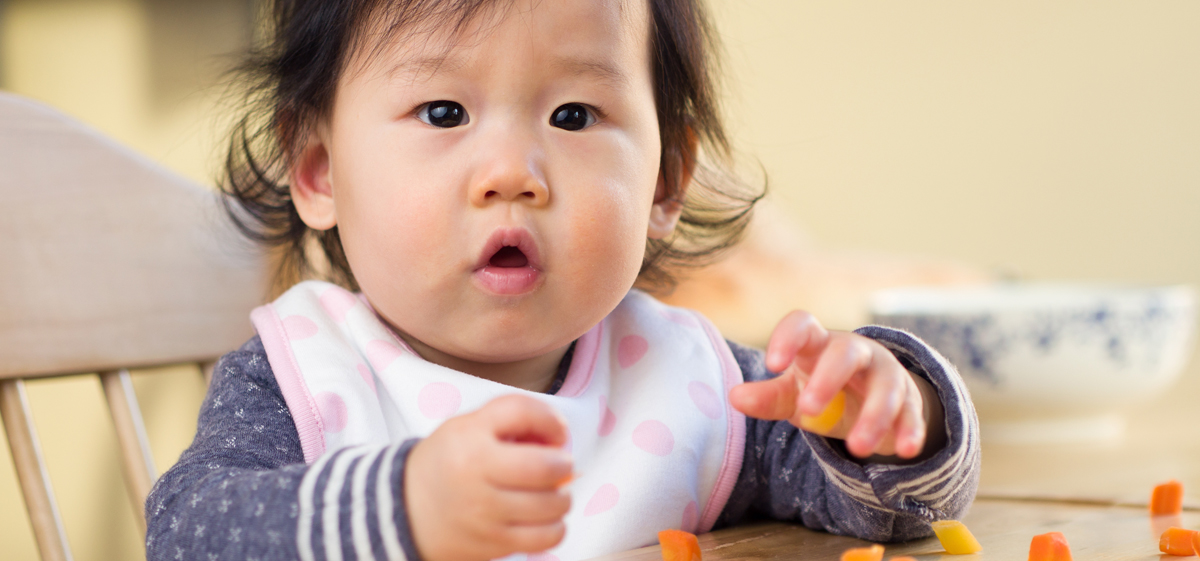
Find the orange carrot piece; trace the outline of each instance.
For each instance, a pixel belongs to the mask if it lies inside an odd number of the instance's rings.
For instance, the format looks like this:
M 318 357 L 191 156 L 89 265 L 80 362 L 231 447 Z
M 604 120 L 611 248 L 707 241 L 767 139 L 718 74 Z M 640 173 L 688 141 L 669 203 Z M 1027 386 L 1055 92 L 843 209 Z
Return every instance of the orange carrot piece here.
M 909 556 L 896 556 L 889 559 L 889 561 L 917 561 L 916 558 Z
M 840 557 L 841 561 L 882 561 L 885 548 L 881 545 L 875 544 L 871 546 L 863 548 L 853 548 L 845 550 Z
M 572 472 L 560 480 L 555 484 L 556 489 L 564 487 L 578 478 L 578 474 Z
M 697 537 L 693 534 L 683 531 L 670 529 L 657 532 L 662 551 L 662 557 L 664 561 L 701 561 L 701 553 Z
M 1049 532 L 1049 533 L 1038 535 L 1032 538 L 1029 552 L 1028 561 L 1072 561 L 1072 558 L 1069 546 L 1064 536 L 1059 532 Z
M 1192 543 L 1194 551 L 1200 552 L 1200 532 L 1195 532 L 1192 536 Z M 1160 541 L 1160 548 L 1161 546 L 1161 539 Z
M 1182 483 L 1176 480 L 1171 480 L 1154 487 L 1150 503 L 1150 511 L 1152 515 L 1173 515 L 1180 514 L 1182 510 L 1183 488 Z
M 1159 546 L 1161 552 L 1171 555 L 1180 556 L 1191 556 L 1196 554 L 1196 550 L 1193 543 L 1198 532 L 1194 530 L 1190 530 L 1176 527 L 1170 527 L 1161 535 Z

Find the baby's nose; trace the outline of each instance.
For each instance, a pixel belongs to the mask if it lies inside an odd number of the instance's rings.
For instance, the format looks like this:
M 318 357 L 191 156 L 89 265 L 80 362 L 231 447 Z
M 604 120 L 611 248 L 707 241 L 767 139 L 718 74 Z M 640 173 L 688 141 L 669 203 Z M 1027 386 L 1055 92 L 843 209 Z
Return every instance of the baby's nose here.
M 469 196 L 471 205 L 482 206 L 499 201 L 520 202 L 537 206 L 543 206 L 549 203 L 550 192 L 544 177 L 540 172 L 535 154 L 538 151 L 531 146 L 526 149 L 521 148 L 521 143 L 510 137 L 496 146 L 504 146 L 490 153 L 483 153 L 479 166 L 471 178 Z
M 470 194 L 471 204 L 478 206 L 483 206 L 493 202 L 500 201 L 524 202 L 537 206 L 544 206 L 549 200 L 549 191 L 543 180 L 527 169 L 511 168 L 502 170 L 490 170 L 477 176 L 471 187 Z

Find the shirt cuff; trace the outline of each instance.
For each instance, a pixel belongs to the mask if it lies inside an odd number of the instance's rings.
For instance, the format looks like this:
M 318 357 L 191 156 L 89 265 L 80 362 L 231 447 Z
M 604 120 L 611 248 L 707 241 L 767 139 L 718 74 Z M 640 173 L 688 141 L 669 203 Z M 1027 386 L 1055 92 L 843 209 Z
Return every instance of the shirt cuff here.
M 801 431 L 833 485 L 867 505 L 883 509 L 910 513 L 931 520 L 954 518 L 964 513 L 974 499 L 980 468 L 980 455 L 977 417 L 964 383 L 954 367 L 934 349 L 909 332 L 881 326 L 866 326 L 854 332 L 871 339 L 886 347 L 908 371 L 926 380 L 937 392 L 943 408 L 946 436 L 946 445 L 924 460 L 913 464 L 860 464 L 851 460 L 832 445 L 828 439 L 806 431 Z

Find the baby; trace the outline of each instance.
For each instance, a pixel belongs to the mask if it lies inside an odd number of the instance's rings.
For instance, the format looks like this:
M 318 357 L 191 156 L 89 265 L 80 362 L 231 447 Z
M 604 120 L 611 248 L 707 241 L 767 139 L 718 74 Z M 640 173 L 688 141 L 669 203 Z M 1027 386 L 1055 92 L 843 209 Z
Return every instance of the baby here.
M 695 0 L 279 0 L 273 39 L 250 63 L 259 95 L 233 140 L 225 188 L 234 216 L 250 236 L 281 248 L 284 278 L 320 271 L 327 281 L 302 281 L 251 315 L 259 335 L 217 363 L 194 443 L 157 483 L 147 502 L 149 559 L 247 559 L 574 560 L 652 544 L 662 528 L 702 532 L 763 516 L 875 541 L 897 541 L 930 535 L 930 521 L 962 515 L 974 496 L 980 463 L 974 411 L 955 371 L 937 353 L 906 333 L 879 327 L 831 333 L 805 312 L 791 312 L 777 325 L 764 354 L 726 341 L 697 313 L 663 305 L 634 287 L 669 287 L 673 272 L 735 242 L 760 194 L 742 189 L 728 170 L 728 148 L 714 100 L 709 26 Z M 831 403 L 844 404 L 843 415 L 820 416 Z

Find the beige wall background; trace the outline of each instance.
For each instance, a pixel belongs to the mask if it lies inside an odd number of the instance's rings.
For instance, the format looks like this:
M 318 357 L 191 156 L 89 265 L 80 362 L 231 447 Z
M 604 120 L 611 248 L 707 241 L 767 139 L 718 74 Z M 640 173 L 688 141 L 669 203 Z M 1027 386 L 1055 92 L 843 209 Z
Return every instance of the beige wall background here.
M 1007 1 L 813 2 L 726 0 L 713 3 L 727 46 L 733 90 L 730 112 L 742 150 L 760 159 L 771 177 L 775 198 L 825 244 L 944 255 L 1032 278 L 1107 279 L 1143 282 L 1200 282 L 1200 32 L 1200 4 L 1193 2 L 1061 2 Z
M 759 162 L 769 175 L 773 202 L 823 246 L 931 255 L 951 258 L 1026 278 L 1200 284 L 1200 20 L 1200 3 L 1191 0 L 1146 2 L 922 1 L 813 2 L 790 0 L 710 0 L 727 52 L 727 115 L 738 147 L 748 163 Z M 212 184 L 228 114 L 214 85 L 232 53 L 252 37 L 252 0 L 0 0 L 0 88 L 51 103 L 197 182 Z M 35 383 L 31 393 L 76 559 L 123 559 L 140 556 L 139 540 L 122 487 L 99 385 L 92 381 L 59 380 Z M 161 378 L 137 377 L 160 469 L 170 465 L 190 440 L 202 387 L 197 373 L 178 369 Z M 37 557 L 9 459 L 0 460 L 0 556 L 8 560 Z

